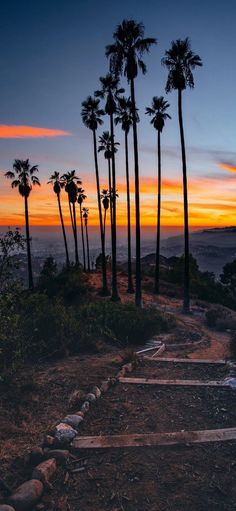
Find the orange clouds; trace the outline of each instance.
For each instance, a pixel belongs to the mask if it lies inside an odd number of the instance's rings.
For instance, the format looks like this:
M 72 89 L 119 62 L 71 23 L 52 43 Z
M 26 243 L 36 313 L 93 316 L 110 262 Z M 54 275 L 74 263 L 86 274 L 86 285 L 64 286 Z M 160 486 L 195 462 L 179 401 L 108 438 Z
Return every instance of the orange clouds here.
M 234 165 L 222 162 L 221 162 L 219 163 L 218 164 L 219 168 L 224 169 L 222 170 L 227 170 L 231 172 L 236 172 L 236 166 Z
M 36 127 L 21 125 L 6 125 L 0 124 L 0 138 L 3 139 L 27 138 L 39 138 L 50 137 L 67 136 L 71 134 L 63 130 L 44 128 Z

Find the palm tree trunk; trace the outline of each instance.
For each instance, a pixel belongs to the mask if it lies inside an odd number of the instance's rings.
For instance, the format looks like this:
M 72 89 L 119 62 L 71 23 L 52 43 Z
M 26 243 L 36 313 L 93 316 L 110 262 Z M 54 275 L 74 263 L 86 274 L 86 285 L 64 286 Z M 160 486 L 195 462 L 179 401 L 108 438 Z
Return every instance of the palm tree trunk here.
M 90 254 L 89 247 L 88 230 L 87 221 L 86 219 L 85 224 L 86 237 L 87 253 L 87 269 L 89 273 L 90 271 Z
M 184 210 L 184 245 L 185 249 L 184 258 L 184 291 L 183 310 L 186 314 L 190 312 L 190 305 L 189 290 L 190 284 L 189 277 L 189 237 L 188 214 L 188 200 L 187 179 L 186 158 L 185 145 L 183 124 L 182 111 L 182 92 L 179 88 L 178 93 L 178 109 L 179 121 L 181 144 L 182 157 L 183 179 L 183 188 Z
M 24 198 L 25 206 L 25 217 L 26 237 L 27 252 L 28 272 L 28 279 L 29 289 L 33 289 L 34 288 L 33 279 L 32 265 L 31 254 L 30 241 L 29 224 L 28 205 L 28 198 L 25 194 Z
M 106 217 L 107 211 L 105 208 L 104 215 L 104 224 L 103 228 L 104 232 L 104 243 L 106 247 Z
M 62 229 L 64 242 L 66 255 L 66 265 L 68 269 L 70 265 L 69 257 L 67 241 L 66 236 L 65 230 L 63 217 L 61 205 L 60 198 L 60 194 L 57 194 L 58 206 L 59 210 L 60 218 Z
M 104 233 L 103 231 L 102 212 L 100 194 L 99 172 L 98 168 L 97 149 L 96 134 L 96 130 L 93 130 L 94 155 L 95 167 L 96 178 L 97 192 L 97 196 L 99 215 L 100 234 L 101 238 L 102 260 L 102 273 L 103 285 L 101 293 L 104 297 L 109 295 L 107 284 L 106 261 L 105 252 Z
M 116 249 L 116 179 L 115 164 L 114 137 L 114 133 L 113 114 L 110 114 L 110 132 L 111 136 L 112 156 L 112 195 L 111 199 L 112 205 L 112 290 L 111 301 L 119 301 L 119 298 L 117 286 L 117 272 Z
M 137 128 L 136 117 L 136 107 L 135 100 L 134 81 L 133 77 L 130 81 L 131 89 L 132 112 L 133 122 L 133 132 L 134 154 L 134 159 L 135 181 L 135 198 L 136 220 L 136 283 L 135 302 L 138 307 L 142 307 L 141 275 L 141 254 L 140 231 L 140 208 L 139 185 L 139 173 L 138 150 Z
M 69 198 L 68 196 L 68 198 L 69 208 L 71 221 L 72 229 L 74 235 L 74 223 L 72 209 L 71 204 Z
M 112 214 L 112 207 L 111 192 L 112 188 L 111 177 L 111 162 L 109 157 L 108 162 L 108 176 L 109 188 L 110 204 L 110 215 L 111 231 L 111 236 L 112 234 L 112 225 L 113 221 Z
M 161 134 L 159 130 L 158 131 L 158 194 L 157 215 L 157 228 L 156 249 L 155 274 L 155 281 L 154 292 L 159 295 L 160 281 L 159 283 L 160 277 L 160 224 L 161 202 Z
M 75 252 L 75 260 L 76 264 L 79 264 L 78 249 L 77 229 L 76 215 L 76 211 L 75 204 L 73 201 L 73 216 L 74 234 Z
M 129 132 L 125 131 L 125 150 L 126 172 L 126 178 L 127 200 L 127 224 L 128 246 L 128 285 L 127 292 L 130 293 L 134 293 L 134 291 L 132 279 L 132 273 L 131 252 L 131 221 L 130 200 L 130 195 L 129 174 L 129 167 L 128 146 L 128 133 Z
M 82 242 L 83 256 L 83 262 L 84 270 L 86 273 L 86 267 L 85 250 L 84 234 L 83 227 L 82 210 L 82 206 L 83 205 L 79 204 L 80 209 L 80 213 L 81 229 Z

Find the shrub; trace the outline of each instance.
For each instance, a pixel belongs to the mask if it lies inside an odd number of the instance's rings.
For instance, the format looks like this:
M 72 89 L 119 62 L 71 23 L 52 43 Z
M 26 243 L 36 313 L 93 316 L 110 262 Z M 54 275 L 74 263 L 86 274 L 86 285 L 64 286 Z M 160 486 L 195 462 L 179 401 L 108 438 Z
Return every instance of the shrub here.
M 58 297 L 62 299 L 65 304 L 79 304 L 83 302 L 87 294 L 88 288 L 88 279 L 87 275 L 83 272 L 81 268 L 76 266 L 72 266 L 68 269 L 64 267 L 61 272 L 57 274 L 51 272 L 48 275 L 45 271 L 45 264 L 38 283 L 38 288 L 40 292 L 44 292 L 47 296 L 52 297 Z M 45 263 L 46 264 L 48 260 L 46 260 Z
M 217 306 L 212 308 L 206 312 L 206 322 L 209 327 L 214 328 L 219 331 L 221 331 L 236 329 L 236 318 L 232 313 L 232 312 L 228 310 L 221 306 Z
M 231 335 L 230 342 L 230 354 L 232 359 L 235 360 L 236 360 L 236 330 L 234 330 Z
M 119 341 L 122 345 L 133 345 L 138 344 L 147 340 L 151 337 L 169 329 L 173 326 L 173 320 L 169 319 L 153 309 L 137 309 L 134 305 L 126 304 L 116 304 L 109 302 L 91 303 L 81 308 L 79 312 L 80 320 L 87 328 L 85 334 L 89 337 L 96 335 Z

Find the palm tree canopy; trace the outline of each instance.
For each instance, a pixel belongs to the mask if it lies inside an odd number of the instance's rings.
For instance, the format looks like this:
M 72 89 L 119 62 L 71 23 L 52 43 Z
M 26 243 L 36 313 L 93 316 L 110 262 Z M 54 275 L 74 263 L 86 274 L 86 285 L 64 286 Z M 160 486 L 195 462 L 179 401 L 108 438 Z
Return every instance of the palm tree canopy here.
M 105 159 L 111 159 L 112 155 L 112 144 L 111 137 L 109 131 L 104 131 L 102 135 L 99 138 L 99 143 L 98 152 L 99 152 L 103 151 Z M 120 145 L 119 142 L 114 142 L 114 150 L 115 154 L 117 152 L 117 148 L 116 146 Z
M 82 183 L 81 179 L 76 175 L 75 170 L 71 170 L 73 171 L 69 171 L 62 176 L 61 178 L 65 185 L 65 190 L 68 194 L 69 200 L 71 203 L 75 203 L 77 199 L 78 191 L 78 186 L 76 185 L 81 185 Z
M 59 172 L 55 171 L 50 177 L 48 182 L 46 183 L 49 184 L 53 184 L 53 189 L 54 191 L 57 195 L 60 194 L 61 190 L 64 186 L 64 183 L 61 177 Z
M 165 124 L 165 120 L 168 118 L 171 119 L 171 116 L 165 111 L 170 107 L 169 103 L 165 100 L 163 96 L 157 97 L 156 95 L 154 98 L 153 96 L 151 107 L 147 107 L 145 113 L 151 116 L 152 116 L 151 123 L 157 131 L 163 132 L 162 131 Z
M 127 97 L 123 96 L 118 99 L 117 115 L 115 119 L 115 124 L 121 124 L 122 130 L 128 133 L 130 128 L 131 127 L 133 123 L 132 106 L 132 102 L 130 98 L 125 98 Z M 138 109 L 136 109 L 136 122 L 139 122 Z
M 100 118 L 105 114 L 104 110 L 99 108 L 100 100 L 92 97 L 93 96 L 88 96 L 86 100 L 82 102 L 82 109 L 81 114 L 83 122 L 87 128 L 91 129 L 92 130 L 97 130 L 98 126 L 103 124 L 103 120 Z
M 12 180 L 11 184 L 12 188 L 18 188 L 20 195 L 28 198 L 34 184 L 40 186 L 40 182 L 37 176 L 34 174 L 38 172 L 38 164 L 31 167 L 29 159 L 23 160 L 16 159 L 13 164 L 13 171 L 9 171 L 5 173 L 5 177 Z
M 108 189 L 103 189 L 101 192 L 100 197 L 102 201 L 103 206 L 105 210 L 109 209 L 110 199 L 110 195 Z
M 83 218 L 85 218 L 87 220 L 89 213 L 89 208 L 85 207 L 84 206 L 82 210 L 83 212 Z
M 132 19 L 128 20 L 125 18 L 117 28 L 113 35 L 115 43 L 106 47 L 106 56 L 110 58 L 110 70 L 117 75 L 123 74 L 127 77 L 128 81 L 135 78 L 138 74 L 138 69 L 141 69 L 142 73 L 146 74 L 146 66 L 143 60 L 142 61 L 143 54 L 149 52 L 151 45 L 156 44 L 157 40 L 154 38 L 144 38 L 144 27 L 142 23 L 138 23 Z
M 124 89 L 123 88 L 119 88 L 119 78 L 115 77 L 110 73 L 109 73 L 104 77 L 100 77 L 101 89 L 102 90 L 99 90 L 95 91 L 95 97 L 99 97 L 103 99 L 106 99 L 105 107 L 105 111 L 108 115 L 112 114 L 116 112 L 116 102 L 119 96 L 119 94 L 124 93 Z
M 183 90 L 187 87 L 194 88 L 194 82 L 192 70 L 197 66 L 202 66 L 202 62 L 200 56 L 194 53 L 191 49 L 191 44 L 188 36 L 186 39 L 182 40 L 179 39 L 171 42 L 171 48 L 165 52 L 165 56 L 162 60 L 163 65 L 165 65 L 169 71 L 169 73 L 166 85 L 166 91 L 167 93 L 174 89 Z
M 78 194 L 78 197 L 77 202 L 81 205 L 83 202 L 87 197 L 84 192 L 86 191 L 81 187 L 80 186 L 77 190 Z

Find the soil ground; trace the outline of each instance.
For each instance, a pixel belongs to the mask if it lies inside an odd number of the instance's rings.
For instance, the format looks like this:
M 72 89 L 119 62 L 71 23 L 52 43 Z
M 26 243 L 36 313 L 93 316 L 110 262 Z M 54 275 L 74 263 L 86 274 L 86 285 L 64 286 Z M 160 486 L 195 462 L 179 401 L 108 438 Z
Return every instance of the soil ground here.
M 102 511 L 191 511 L 204 511 L 208 509 L 234 511 L 236 499 L 236 441 L 210 444 L 147 448 L 83 450 L 74 452 L 75 457 L 70 464 L 66 476 L 64 470 L 59 470 L 52 482 L 54 488 L 43 497 L 45 511 Z M 76 407 L 69 404 L 69 397 L 74 388 L 89 392 L 94 384 L 99 385 L 106 377 L 116 375 L 122 364 L 122 352 L 110 347 L 95 355 L 88 354 L 57 361 L 38 364 L 37 367 L 26 367 L 17 373 L 10 385 L 0 388 L 0 475 L 8 485 L 14 488 L 31 476 L 31 471 L 24 461 L 25 454 L 35 445 L 39 445 L 45 435 L 66 413 L 76 411 Z M 116 384 L 93 405 L 80 429 L 80 435 L 173 431 L 193 429 L 214 429 L 236 426 L 236 392 L 230 389 L 161 387 L 155 386 Z M 214 360 L 229 358 L 229 334 L 213 332 L 204 325 L 205 305 L 193 303 L 193 315 L 187 317 L 181 313 L 182 300 L 166 297 L 154 297 L 148 290 L 149 283 L 148 279 L 143 297 L 144 305 L 152 305 L 165 312 L 176 315 L 177 325 L 175 332 L 158 338 L 166 343 L 168 351 L 162 356 L 210 359 Z M 131 376 L 189 379 L 222 379 L 228 374 L 222 366 L 198 366 L 145 362 Z M 133 301 L 135 297 L 126 295 L 126 278 L 121 273 L 118 278 L 122 301 Z M 96 297 L 99 284 L 99 277 L 94 275 L 92 281 Z M 78 468 L 83 470 L 75 473 L 70 470 Z M 5 497 L 0 488 L 0 501 Z

